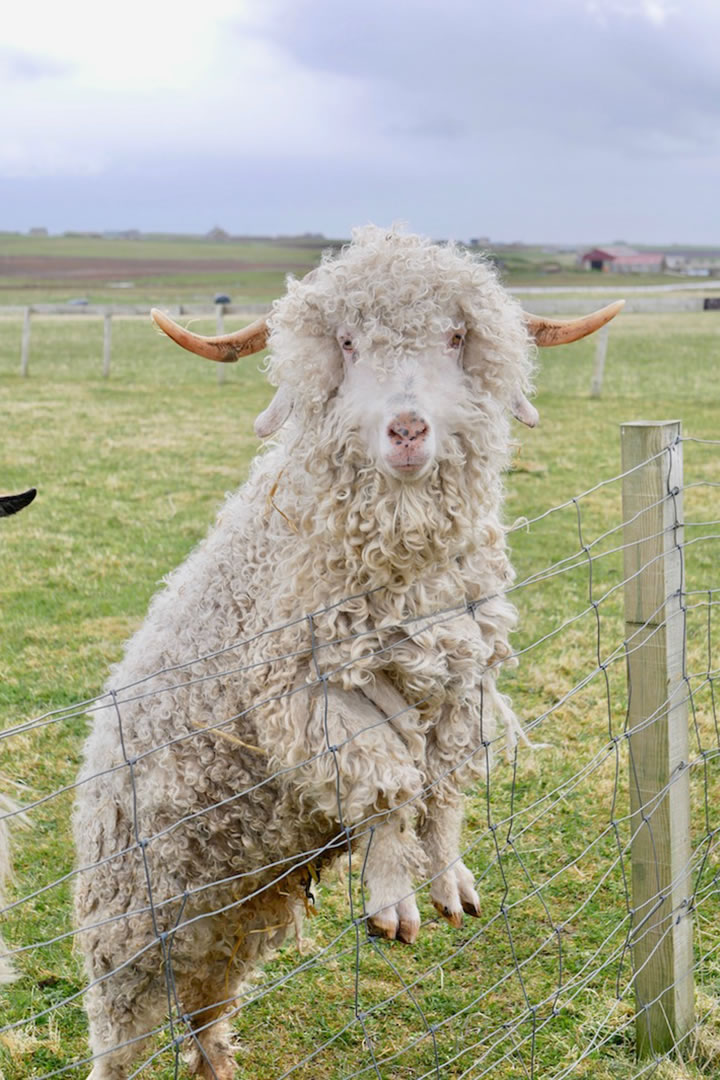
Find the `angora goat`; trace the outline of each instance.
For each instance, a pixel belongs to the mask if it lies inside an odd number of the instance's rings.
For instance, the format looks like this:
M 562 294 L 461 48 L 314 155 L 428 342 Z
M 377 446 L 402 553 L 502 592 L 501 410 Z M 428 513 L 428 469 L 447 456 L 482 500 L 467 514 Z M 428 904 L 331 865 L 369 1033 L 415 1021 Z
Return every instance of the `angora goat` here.
M 511 412 L 532 425 L 538 417 L 525 395 L 530 389 L 532 341 L 547 345 L 584 335 L 612 317 L 617 306 L 570 325 L 527 317 L 499 284 L 490 265 L 455 248 L 369 226 L 356 232 L 352 243 L 301 281 L 292 280 L 269 318 L 233 335 L 203 340 L 156 312 L 155 321 L 182 345 L 217 360 L 233 360 L 269 345 L 268 376 L 279 392 L 255 425 L 259 435 L 281 431 L 277 442 L 256 458 L 247 483 L 226 502 L 210 535 L 168 579 L 112 676 L 111 704 L 96 715 L 78 791 L 74 830 L 82 868 L 76 891 L 77 918 L 91 987 L 87 995 L 94 1080 L 123 1077 L 143 1048 L 142 1035 L 162 1024 L 170 1004 L 180 1017 L 193 1071 L 226 1080 L 235 1074 L 224 1012 L 241 983 L 301 919 L 311 863 L 325 864 L 350 845 L 363 874 L 369 932 L 412 944 L 421 926 L 413 883 L 429 878 L 431 902 L 455 926 L 481 910 L 472 875 L 460 860 L 461 788 L 484 771 L 497 717 L 511 746 L 521 733 L 507 700 L 496 688 L 497 667 L 508 657 L 513 610 L 503 594 L 512 577 L 499 516 Z

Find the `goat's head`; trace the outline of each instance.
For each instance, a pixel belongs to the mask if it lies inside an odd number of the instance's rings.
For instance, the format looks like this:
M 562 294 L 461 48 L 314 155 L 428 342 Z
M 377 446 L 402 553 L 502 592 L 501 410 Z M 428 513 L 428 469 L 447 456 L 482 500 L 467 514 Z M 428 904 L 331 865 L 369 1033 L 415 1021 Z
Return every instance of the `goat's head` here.
M 325 257 L 318 268 L 299 281 L 290 279 L 286 296 L 275 304 L 270 321 L 260 320 L 238 333 L 207 339 L 184 330 L 155 310 L 153 320 L 180 345 L 209 358 L 229 362 L 272 345 L 269 374 L 279 388 L 270 406 L 257 419 L 255 429 L 261 438 L 272 434 L 282 426 L 294 407 L 303 427 L 329 432 L 335 447 L 351 432 L 367 460 L 392 477 L 415 481 L 425 475 L 436 460 L 459 452 L 458 434 L 497 429 L 497 420 L 504 409 L 529 426 L 535 426 L 539 415 L 526 396 L 530 391 L 531 347 L 568 343 L 595 331 L 618 313 L 623 301 L 583 318 L 566 322 L 526 315 L 500 285 L 491 265 L 449 245 L 436 245 L 418 237 L 369 227 L 355 231 L 353 241 L 339 255 Z

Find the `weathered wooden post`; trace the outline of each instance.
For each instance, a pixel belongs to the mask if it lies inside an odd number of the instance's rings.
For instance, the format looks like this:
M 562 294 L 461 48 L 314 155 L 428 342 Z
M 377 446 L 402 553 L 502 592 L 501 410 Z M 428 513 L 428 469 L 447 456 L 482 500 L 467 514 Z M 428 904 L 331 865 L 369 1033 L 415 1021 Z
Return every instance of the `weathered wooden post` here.
M 220 335 L 224 334 L 224 314 L 225 308 L 223 303 L 215 303 L 216 317 L 216 334 Z M 221 363 L 217 365 L 217 380 L 219 385 L 222 385 L 225 381 L 226 376 L 225 365 Z
M 29 306 L 24 309 L 24 315 L 21 342 L 21 357 L 20 374 L 24 377 L 28 377 L 31 328 L 31 320 L 32 308 Z
M 595 336 L 596 347 L 595 348 L 595 361 L 590 393 L 592 398 L 601 397 L 603 383 L 604 371 L 610 327 L 607 324 L 599 330 Z
M 111 359 L 112 333 L 112 312 L 108 310 L 104 313 L 103 367 L 102 373 L 104 378 L 109 378 Z
M 694 1025 L 694 1006 L 690 863 L 691 858 L 687 688 L 684 678 L 683 554 L 683 491 L 681 427 L 680 421 L 627 423 L 621 426 L 622 471 L 635 470 L 624 477 L 622 497 L 624 526 L 625 614 L 628 655 L 628 714 L 633 926 L 631 936 L 637 1011 L 636 1030 L 637 1050 L 640 1057 L 663 1054 L 681 1041 Z

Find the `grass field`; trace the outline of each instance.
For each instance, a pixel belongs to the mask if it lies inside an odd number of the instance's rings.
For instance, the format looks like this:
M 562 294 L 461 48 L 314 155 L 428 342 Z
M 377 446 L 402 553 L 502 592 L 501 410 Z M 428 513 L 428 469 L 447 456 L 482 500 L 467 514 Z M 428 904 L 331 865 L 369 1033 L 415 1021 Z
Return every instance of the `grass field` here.
M 486 916 L 456 931 L 437 921 L 424 893 L 419 897 L 426 924 L 415 948 L 363 941 L 358 954 L 347 911 L 347 883 L 337 874 L 322 887 L 320 913 L 306 924 L 305 970 L 292 940 L 286 944 L 237 1018 L 242 1077 L 278 1077 L 295 1064 L 302 1080 L 333 1080 L 358 1074 L 405 1080 L 435 1075 L 435 1045 L 443 1078 L 492 1076 L 496 1080 L 528 1078 L 534 1038 L 534 1076 L 620 1080 L 634 1073 L 631 1009 L 616 993 L 628 980 L 628 960 L 620 955 L 626 929 L 626 892 L 609 821 L 627 813 L 626 755 L 608 748 L 609 732 L 621 733 L 627 704 L 623 663 L 609 668 L 609 686 L 598 676 L 564 702 L 562 697 L 596 669 L 598 624 L 592 611 L 526 654 L 504 683 L 525 723 L 544 716 L 534 736 L 552 748 L 519 754 L 516 776 L 504 763 L 468 800 L 466 840 Z M 251 421 L 270 396 L 254 360 L 233 367 L 220 387 L 213 367 L 174 349 L 142 320 L 115 320 L 112 378 L 100 378 L 101 324 L 83 319 L 39 319 L 34 329 L 30 379 L 17 376 L 20 321 L 0 320 L 0 491 L 39 487 L 36 504 L 1 523 L 0 570 L 3 633 L 0 643 L 0 728 L 98 694 L 109 666 L 141 619 L 158 582 L 204 534 L 225 492 L 241 482 L 257 446 Z M 686 435 L 717 439 L 720 392 L 720 314 L 625 316 L 612 326 L 603 398 L 588 398 L 593 342 L 544 353 L 537 385 L 541 426 L 533 432 L 517 427 L 516 462 L 508 478 L 507 519 L 532 518 L 620 472 L 618 424 L 623 420 L 682 418 Z M 8 740 L 0 774 L 7 791 L 30 802 L 73 782 L 86 723 L 80 716 Z M 85 1055 L 85 1025 L 80 998 L 0 1036 L 0 1068 L 7 1080 L 38 1078 Z M 708 953 L 698 978 L 698 1011 L 711 1014 L 698 1039 L 686 1048 L 685 1064 L 660 1069 L 677 1079 L 720 1076 L 720 905 L 712 889 L 696 916 L 697 953 Z M 69 938 L 20 955 L 21 979 L 0 998 L 2 1023 L 28 1018 L 79 992 L 84 980 Z M 17 897 L 53 882 L 73 866 L 68 833 L 69 795 L 62 795 L 33 811 L 30 829 L 16 834 Z M 588 606 L 588 571 L 584 562 L 578 569 L 517 591 L 520 627 L 514 643 L 522 650 Z M 519 581 L 579 550 L 575 504 L 511 535 Z M 62 884 L 18 907 L 5 934 L 13 946 L 54 938 L 70 928 L 68 887 Z M 720 519 L 720 448 L 686 443 L 686 473 L 688 522 Z M 720 780 L 716 758 L 693 776 L 695 841 L 720 824 Z M 580 500 L 584 544 L 620 522 L 620 487 L 616 482 Z M 720 587 L 718 544 L 705 541 L 687 549 L 687 589 Z M 689 613 L 689 669 L 717 668 L 717 640 L 707 644 L 707 608 Z M 622 640 L 622 597 L 619 589 L 600 605 L 600 648 L 605 656 Z M 694 747 L 718 745 L 708 688 L 698 693 Z M 621 581 L 621 555 L 609 554 L 592 567 L 595 599 Z M 513 811 L 513 839 L 498 861 L 488 818 L 505 824 Z M 374 1072 L 360 1024 L 353 1024 L 357 965 L 359 1002 L 379 1066 Z M 166 1053 L 142 1074 L 167 1080 L 174 1075 L 172 1054 Z M 535 1036 L 531 1019 L 512 1025 L 526 1006 L 538 1001 Z M 410 981 L 426 1021 L 402 988 Z M 617 535 L 598 545 L 597 553 L 622 542 Z M 692 525 L 688 538 L 714 530 Z M 717 854 L 711 854 L 709 876 L 718 873 Z M 595 1035 L 601 1046 L 585 1054 Z
M 235 303 L 260 301 L 267 302 L 283 292 L 286 274 L 293 272 L 301 276 L 318 262 L 323 245 L 304 246 L 269 242 L 212 242 L 199 237 L 144 237 L 138 240 L 79 237 L 31 237 L 0 233 L 0 305 L 60 302 L 81 296 L 93 303 L 138 303 L 151 296 L 154 303 L 210 302 L 215 292 L 229 293 Z
M 268 303 L 283 292 L 286 273 L 303 274 L 318 262 L 323 249 L 340 241 L 234 241 L 214 242 L 199 236 L 145 236 L 135 239 L 76 236 L 31 237 L 0 232 L 0 306 L 46 302 L 60 303 L 72 298 L 84 297 L 91 303 L 143 303 L 150 295 L 154 303 L 210 302 L 217 291 L 229 294 L 235 303 L 256 302 Z M 697 284 L 697 280 L 664 274 L 596 275 L 577 268 L 574 253 L 550 255 L 540 247 L 506 248 L 496 254 L 502 265 L 502 275 L 509 287 L 558 286 L 584 288 L 600 285 L 617 287 L 619 296 L 628 285 Z M 558 272 L 548 273 L 542 269 L 549 261 L 562 266 Z

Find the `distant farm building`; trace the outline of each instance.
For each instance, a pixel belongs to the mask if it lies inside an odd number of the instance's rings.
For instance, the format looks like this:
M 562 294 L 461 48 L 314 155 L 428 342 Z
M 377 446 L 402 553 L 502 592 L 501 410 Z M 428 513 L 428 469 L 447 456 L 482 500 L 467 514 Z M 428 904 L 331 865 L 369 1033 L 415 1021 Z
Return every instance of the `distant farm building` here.
M 641 272 L 660 273 L 665 269 L 665 257 L 663 253 L 657 252 L 639 252 L 625 245 L 615 245 L 606 247 L 593 249 L 583 254 L 580 260 L 582 266 L 587 270 L 616 273 L 637 273 Z
M 674 248 L 665 254 L 665 261 L 667 270 L 672 273 L 685 274 L 691 276 L 708 276 L 720 273 L 720 250 L 716 249 L 711 250 L 689 249 L 683 250 Z

